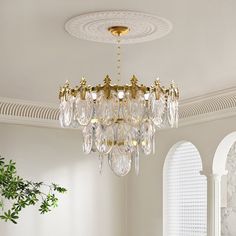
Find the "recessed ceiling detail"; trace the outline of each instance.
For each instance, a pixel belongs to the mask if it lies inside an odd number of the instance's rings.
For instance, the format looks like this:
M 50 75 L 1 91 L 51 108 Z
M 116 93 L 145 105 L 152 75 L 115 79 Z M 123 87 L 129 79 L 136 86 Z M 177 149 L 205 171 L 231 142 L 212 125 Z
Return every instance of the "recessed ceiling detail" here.
M 108 28 L 115 26 L 125 26 L 129 28 L 129 33 L 123 36 L 121 43 L 126 44 L 139 43 L 153 40 L 158 39 L 165 36 L 171 31 L 172 27 L 171 22 L 163 18 L 158 16 L 140 12 L 128 11 L 104 11 L 100 12 L 94 12 L 80 15 L 73 18 L 66 22 L 65 27 L 66 31 L 73 36 L 77 38 L 91 41 L 107 43 L 116 43 L 117 41 L 115 37 L 108 31 Z

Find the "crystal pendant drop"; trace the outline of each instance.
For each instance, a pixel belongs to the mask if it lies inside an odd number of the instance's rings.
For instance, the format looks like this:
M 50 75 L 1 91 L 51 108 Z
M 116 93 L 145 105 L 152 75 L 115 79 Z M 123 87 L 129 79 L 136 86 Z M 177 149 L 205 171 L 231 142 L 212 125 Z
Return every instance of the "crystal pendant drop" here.
M 111 150 L 113 146 L 114 142 L 114 132 L 112 126 L 108 126 L 106 127 L 101 125 L 97 125 L 96 129 L 95 130 L 95 144 L 98 151 L 100 153 L 104 154 L 108 154 Z
M 109 155 L 108 160 L 108 162 L 111 168 L 116 175 L 120 177 L 127 175 L 130 172 L 131 168 L 131 154 L 129 153 L 125 154 L 121 154 L 118 149 L 117 147 L 114 147 L 112 151 Z
M 158 97 L 157 99 L 155 93 L 151 93 L 149 97 L 149 103 L 150 109 L 149 113 L 150 117 L 155 125 L 160 128 L 163 121 L 163 115 L 165 111 L 165 99 L 164 95 L 160 95 L 160 96 L 159 100 Z
M 99 154 L 99 173 L 102 174 L 103 164 L 104 156 L 101 154 Z
M 83 100 L 80 95 L 77 96 L 75 100 L 75 108 L 76 112 L 75 114 L 75 118 L 78 122 L 80 125 L 84 126 L 88 125 L 92 117 L 93 109 L 93 101 L 92 96 L 90 93 L 86 92 L 85 98 Z
M 140 165 L 140 158 L 139 151 L 138 147 L 136 147 L 133 153 L 132 153 L 135 166 L 135 171 L 136 175 L 139 175 Z
M 153 125 L 151 121 L 150 120 L 146 120 L 142 123 L 140 131 L 141 133 L 141 141 L 140 139 L 141 146 L 143 153 L 147 155 L 151 154 L 152 150 L 152 139 L 154 132 Z
M 179 116 L 179 108 L 178 101 L 175 101 L 175 118 L 174 127 L 177 128 L 178 128 Z
M 62 127 L 69 127 L 71 124 L 73 118 L 74 98 L 71 96 L 70 96 L 67 101 L 62 101 L 60 105 L 60 121 L 62 125 Z
M 118 116 L 118 101 L 117 96 L 116 98 L 114 94 L 110 96 L 112 97 L 107 99 L 103 93 L 100 93 L 97 100 L 97 115 L 101 123 L 102 124 L 108 126 L 112 124 L 117 120 Z
M 172 99 L 170 98 L 172 97 L 168 97 L 167 104 L 167 115 L 169 123 L 171 127 L 171 128 L 176 127 L 177 127 L 178 119 L 178 102 Z
M 61 101 L 59 108 L 59 120 L 61 127 L 65 127 L 64 120 L 64 109 L 66 101 L 64 100 L 65 101 Z
M 93 129 L 91 124 L 85 127 L 84 128 L 82 132 L 83 134 L 83 151 L 87 154 L 89 154 L 91 152 L 93 144 Z
M 118 148 L 120 152 L 126 154 L 126 153 L 130 153 L 133 151 L 134 147 L 134 142 L 135 136 L 134 131 L 133 131 L 131 126 L 130 125 L 125 123 L 120 123 L 122 124 L 118 124 L 116 128 L 116 140 Z
M 144 114 L 145 107 L 144 100 L 144 94 L 141 92 L 137 92 L 136 97 L 137 98 L 132 98 L 131 94 L 130 93 L 126 93 L 125 101 L 123 107 L 123 115 L 126 119 L 127 122 L 133 124 L 133 125 L 137 125 L 142 121 Z

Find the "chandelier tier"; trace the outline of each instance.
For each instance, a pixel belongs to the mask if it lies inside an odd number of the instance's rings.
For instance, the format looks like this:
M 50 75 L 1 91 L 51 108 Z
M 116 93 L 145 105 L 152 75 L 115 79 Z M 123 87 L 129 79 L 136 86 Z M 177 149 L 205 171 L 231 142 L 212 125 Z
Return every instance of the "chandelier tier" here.
M 125 26 L 112 26 L 107 29 L 117 38 L 118 45 L 117 74 L 118 80 L 117 84 L 112 84 L 109 75 L 104 78 L 104 83 L 93 86 L 87 85 L 87 81 L 83 78 L 78 86 L 72 88 L 67 81 L 64 86 L 60 88 L 59 94 L 60 104 L 60 123 L 62 127 L 82 128 L 83 142 L 83 151 L 87 154 L 93 152 L 97 152 L 99 157 L 99 169 L 102 170 L 103 162 L 107 157 L 109 165 L 114 173 L 119 176 L 124 176 L 129 173 L 133 164 L 137 175 L 139 172 L 139 163 L 140 153 L 147 155 L 155 152 L 155 133 L 157 129 L 168 127 L 178 127 L 178 109 L 179 91 L 173 81 L 168 89 L 161 85 L 158 79 L 154 82 L 152 86 L 148 86 L 138 83 L 138 79 L 134 76 L 131 79 L 129 84 L 120 85 L 120 38 L 131 30 Z

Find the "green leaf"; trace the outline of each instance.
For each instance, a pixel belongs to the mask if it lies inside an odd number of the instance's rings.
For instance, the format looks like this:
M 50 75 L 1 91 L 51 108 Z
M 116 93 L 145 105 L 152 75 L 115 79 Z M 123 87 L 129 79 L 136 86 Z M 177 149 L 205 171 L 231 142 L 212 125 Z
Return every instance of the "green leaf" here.
M 26 207 L 34 205 L 38 202 L 40 203 L 39 212 L 42 214 L 49 212 L 54 208 L 58 206 L 58 199 L 55 193 L 64 193 L 68 190 L 56 184 L 47 185 L 42 182 L 34 182 L 24 179 L 17 175 L 16 167 L 16 163 L 11 160 L 6 164 L 5 159 L 0 157 L 0 198 L 0 213 L 2 210 L 2 214 L 0 216 L 0 220 L 9 221 L 16 224 L 19 217 L 19 213 Z M 10 202 L 11 206 L 8 210 L 4 212 L 4 204 L 5 200 Z M 49 192 L 44 192 L 46 188 Z

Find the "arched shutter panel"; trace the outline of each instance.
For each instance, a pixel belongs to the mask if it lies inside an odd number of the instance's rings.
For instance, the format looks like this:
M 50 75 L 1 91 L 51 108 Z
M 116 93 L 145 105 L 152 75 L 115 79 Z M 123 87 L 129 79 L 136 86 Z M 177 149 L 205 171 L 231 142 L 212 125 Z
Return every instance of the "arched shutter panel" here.
M 198 151 L 192 143 L 188 142 L 184 142 L 177 147 L 166 160 L 164 172 L 164 236 L 206 236 L 207 232 L 207 186 L 206 177 L 200 174 L 202 167 L 201 159 Z

